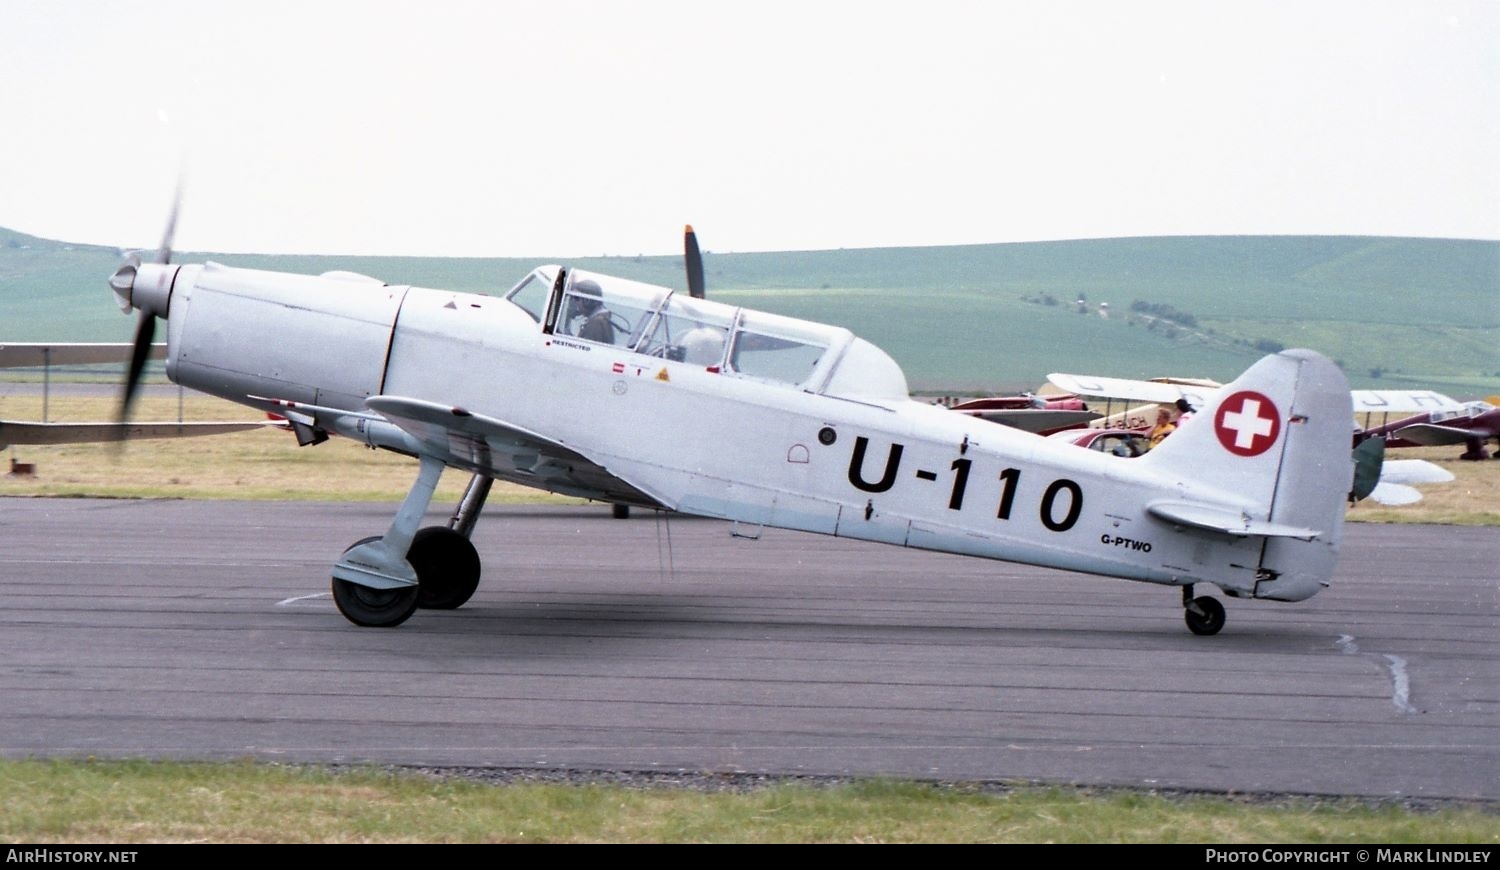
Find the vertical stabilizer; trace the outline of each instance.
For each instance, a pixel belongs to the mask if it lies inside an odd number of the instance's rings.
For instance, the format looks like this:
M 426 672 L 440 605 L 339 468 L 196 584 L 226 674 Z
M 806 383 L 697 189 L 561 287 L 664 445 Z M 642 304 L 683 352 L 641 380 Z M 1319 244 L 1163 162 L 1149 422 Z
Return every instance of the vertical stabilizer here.
M 1242 522 L 1202 523 L 1204 527 L 1263 540 L 1253 595 L 1287 601 L 1307 598 L 1329 583 L 1334 567 L 1353 470 L 1350 449 L 1352 402 L 1346 377 L 1329 359 L 1309 350 L 1288 350 L 1263 359 L 1217 393 L 1172 435 L 1139 461 L 1176 481 L 1184 501 L 1153 512 L 1185 516 L 1200 510 L 1202 516 L 1242 516 Z

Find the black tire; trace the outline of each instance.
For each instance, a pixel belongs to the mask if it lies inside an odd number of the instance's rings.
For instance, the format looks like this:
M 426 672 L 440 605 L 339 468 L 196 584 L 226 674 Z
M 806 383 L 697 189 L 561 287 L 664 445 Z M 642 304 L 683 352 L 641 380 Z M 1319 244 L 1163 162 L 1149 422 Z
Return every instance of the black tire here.
M 481 573 L 481 561 L 472 543 L 461 533 L 445 527 L 429 527 L 417 531 L 406 558 L 417 574 L 419 583 L 416 606 L 426 609 L 449 610 L 458 608 L 469 600 L 477 588 Z
M 616 503 L 612 505 L 612 515 L 614 519 L 628 519 L 630 516 L 630 505 Z
M 1223 605 L 1215 598 L 1204 596 L 1193 599 L 1193 605 L 1202 610 L 1202 616 L 1190 609 L 1185 609 L 1185 622 L 1193 634 L 1203 636 L 1209 636 L 1217 634 L 1225 624 L 1226 616 Z
M 334 578 L 331 584 L 333 598 L 338 609 L 350 622 L 363 627 L 395 627 L 407 620 L 417 607 L 417 587 L 408 587 L 397 589 L 377 589 Z M 362 539 L 349 546 L 344 553 L 363 544 L 379 540 L 381 536 L 370 536 Z
M 409 618 L 417 606 L 417 587 L 405 587 L 397 589 L 375 589 L 335 578 L 331 581 L 333 597 L 340 612 L 350 621 L 358 626 L 387 628 L 398 626 Z

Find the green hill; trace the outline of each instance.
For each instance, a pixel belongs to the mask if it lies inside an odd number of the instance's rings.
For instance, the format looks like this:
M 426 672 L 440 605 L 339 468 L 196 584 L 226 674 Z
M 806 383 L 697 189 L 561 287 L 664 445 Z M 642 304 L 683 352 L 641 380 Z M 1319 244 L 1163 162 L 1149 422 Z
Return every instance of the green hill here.
M 709 295 L 727 302 L 845 326 L 888 350 L 904 367 L 914 388 L 926 390 L 1002 390 L 1036 385 L 1047 372 L 1058 370 L 1133 377 L 1173 374 L 1229 379 L 1271 347 L 1310 346 L 1340 361 L 1357 387 L 1429 387 L 1458 395 L 1500 393 L 1500 242 L 1354 237 L 1173 237 L 965 246 L 743 254 L 705 254 Z M 115 308 L 104 282 L 119 260 L 115 249 L 44 240 L 0 229 L 0 341 L 127 341 L 133 324 Z M 539 261 L 522 259 L 293 256 L 181 253 L 183 263 L 211 259 L 234 265 L 307 272 L 349 269 L 397 283 L 494 293 L 505 291 Z M 683 286 L 681 257 L 573 258 L 571 265 L 670 286 Z M 1086 296 L 1086 315 L 1073 303 Z M 1108 302 L 1108 319 L 1097 313 Z

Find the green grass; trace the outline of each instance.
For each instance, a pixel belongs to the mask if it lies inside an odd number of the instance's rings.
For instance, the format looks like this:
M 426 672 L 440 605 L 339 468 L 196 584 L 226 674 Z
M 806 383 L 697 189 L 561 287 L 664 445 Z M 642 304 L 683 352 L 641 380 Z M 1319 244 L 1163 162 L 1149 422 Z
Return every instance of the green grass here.
M 711 298 L 849 327 L 893 354 L 916 389 L 959 391 L 1035 388 L 1047 372 L 1060 370 L 1128 377 L 1170 374 L 1230 379 L 1261 355 L 1250 346 L 1262 339 L 1317 349 L 1342 362 L 1356 387 L 1394 386 L 1393 373 L 1417 379 L 1411 386 L 1446 389 L 1472 396 L 1500 392 L 1500 351 L 1492 337 L 1500 326 L 1500 242 L 1350 237 L 1182 237 L 892 249 L 704 255 Z M 119 315 L 104 283 L 118 261 L 113 249 L 47 241 L 0 229 L 0 341 L 125 341 L 135 320 Z M 177 259 L 312 273 L 338 268 L 364 272 L 390 282 L 499 294 L 548 258 L 403 258 L 182 253 Z M 571 258 L 570 265 L 669 286 L 683 286 L 681 257 Z M 1127 315 L 1136 300 L 1171 306 L 1197 317 L 1201 336 L 1150 331 Z M 1094 304 L 1108 300 L 1115 315 L 1108 320 L 1077 315 L 1069 305 L 1081 292 Z M 1062 303 L 1054 307 L 1021 301 L 1046 295 Z
M 207 764 L 124 761 L 0 761 L 0 841 L 35 843 L 112 842 L 956 842 L 1394 843 L 1493 844 L 1500 840 L 1500 824 L 1491 805 L 1417 811 L 1350 800 L 1291 798 L 1249 801 L 1203 796 L 1171 797 L 1145 792 L 1022 787 L 992 793 L 971 787 L 879 780 L 834 785 L 782 784 L 729 793 L 606 785 L 490 784 L 363 769 L 334 773 L 323 769 L 243 763 Z

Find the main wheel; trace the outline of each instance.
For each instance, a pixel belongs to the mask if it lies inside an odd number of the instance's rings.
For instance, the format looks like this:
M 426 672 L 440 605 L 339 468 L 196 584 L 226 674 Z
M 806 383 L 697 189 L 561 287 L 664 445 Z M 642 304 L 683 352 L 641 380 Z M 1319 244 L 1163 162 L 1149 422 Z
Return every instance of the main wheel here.
M 395 627 L 408 619 L 417 607 L 417 587 L 406 587 L 395 589 L 377 589 L 338 579 L 332 578 L 332 596 L 339 611 L 350 621 L 357 625 L 369 627 Z M 363 544 L 379 540 L 381 536 L 372 536 L 360 540 L 346 548 L 345 552 Z
M 625 504 L 612 503 L 612 515 L 614 519 L 628 519 L 630 516 L 630 506 Z
M 463 534 L 448 528 L 434 526 L 417 531 L 407 555 L 407 560 L 416 572 L 419 582 L 416 606 L 426 609 L 455 609 L 467 602 L 476 590 L 481 575 L 481 561 L 472 543 Z
M 1217 634 L 1225 624 L 1226 616 L 1223 605 L 1214 597 L 1202 596 L 1192 600 L 1192 605 L 1202 611 L 1201 615 L 1190 607 L 1185 610 L 1185 621 L 1190 630 L 1197 635 L 1205 636 Z

